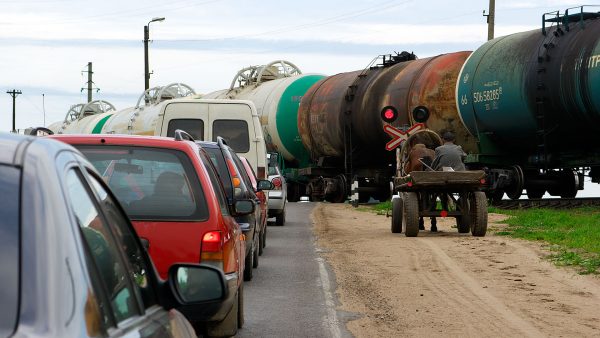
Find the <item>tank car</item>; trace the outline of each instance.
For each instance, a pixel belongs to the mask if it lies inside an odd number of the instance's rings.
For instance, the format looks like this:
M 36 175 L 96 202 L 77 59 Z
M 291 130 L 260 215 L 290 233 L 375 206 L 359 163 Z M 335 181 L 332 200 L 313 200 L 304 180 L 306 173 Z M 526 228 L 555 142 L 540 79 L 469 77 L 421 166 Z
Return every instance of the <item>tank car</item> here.
M 155 135 L 156 122 L 158 118 L 158 104 L 163 101 L 175 98 L 195 95 L 194 90 L 186 84 L 175 83 L 162 87 L 156 87 L 146 90 L 139 98 L 135 106 L 116 111 L 113 105 L 105 101 L 99 100 L 84 104 L 79 104 L 72 106 L 63 121 L 51 124 L 48 128 L 56 134 L 94 134 L 105 133 L 151 135 Z
M 309 153 L 304 146 L 298 133 L 298 110 L 301 99 L 309 88 L 325 76 L 324 75 L 314 74 L 302 74 L 301 70 L 291 62 L 283 60 L 277 60 L 265 65 L 253 66 L 242 69 L 235 75 L 229 88 L 205 94 L 202 98 L 209 99 L 239 99 L 252 101 L 256 107 L 259 115 L 268 151 L 280 153 L 281 168 L 284 172 L 288 185 L 288 199 L 292 201 L 298 200 L 299 196 L 304 194 L 304 188 L 309 178 L 307 176 L 298 174 L 298 169 L 309 167 L 311 163 Z
M 455 106 L 455 90 L 456 80 L 461 67 L 470 53 L 465 51 L 421 59 L 417 59 L 414 54 L 405 52 L 377 58 L 364 70 L 338 74 L 323 79 L 312 86 L 302 99 L 298 115 L 300 135 L 314 165 L 300 172 L 313 174 L 308 189 L 314 199 L 324 198 L 333 201 L 342 201 L 351 193 L 354 201 L 365 202 L 372 198 L 383 200 L 390 197 L 390 181 L 394 173 L 395 156 L 393 152 L 385 151 L 389 137 L 384 131 L 385 122 L 381 121 L 380 112 L 384 107 L 393 106 L 399 115 L 393 124 L 397 128 L 406 129 L 417 121 L 412 113 L 424 107 L 428 119 L 427 126 L 436 132 L 451 131 L 461 136 L 466 150 L 476 151 L 476 141 L 462 125 Z
M 490 186 L 489 190 L 495 198 L 499 198 L 506 192 L 510 198 L 519 198 L 525 189 L 529 198 L 540 198 L 545 192 L 563 197 L 574 197 L 583 187 L 584 172 L 591 167 L 592 181 L 599 182 L 600 176 L 600 95 L 600 12 L 589 12 L 587 7 L 577 7 L 561 13 L 557 12 L 543 14 L 542 28 L 497 38 L 489 41 L 472 53 L 463 66 L 456 87 L 457 109 L 464 125 L 477 141 L 478 151 L 467 159 L 469 166 L 487 168 Z M 459 143 L 468 142 L 457 137 Z

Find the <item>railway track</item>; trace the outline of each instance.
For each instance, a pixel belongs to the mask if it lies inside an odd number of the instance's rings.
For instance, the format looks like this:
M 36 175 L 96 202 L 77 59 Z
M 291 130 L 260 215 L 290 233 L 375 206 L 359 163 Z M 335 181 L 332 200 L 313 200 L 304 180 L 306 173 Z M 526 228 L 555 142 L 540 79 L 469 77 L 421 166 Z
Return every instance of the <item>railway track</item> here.
M 545 208 L 566 209 L 587 206 L 600 206 L 600 198 L 593 197 L 591 198 L 561 198 L 539 199 L 506 200 L 492 202 L 491 205 L 500 209 L 517 209 L 540 208 Z

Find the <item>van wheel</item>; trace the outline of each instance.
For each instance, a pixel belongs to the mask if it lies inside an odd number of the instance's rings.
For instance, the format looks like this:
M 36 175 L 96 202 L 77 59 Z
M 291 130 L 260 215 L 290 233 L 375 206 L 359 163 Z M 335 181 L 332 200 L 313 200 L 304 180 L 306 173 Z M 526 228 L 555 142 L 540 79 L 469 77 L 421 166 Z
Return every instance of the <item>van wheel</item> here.
M 251 281 L 253 277 L 253 270 L 254 252 L 255 248 L 253 243 L 250 251 L 246 256 L 245 260 L 244 275 L 244 281 Z

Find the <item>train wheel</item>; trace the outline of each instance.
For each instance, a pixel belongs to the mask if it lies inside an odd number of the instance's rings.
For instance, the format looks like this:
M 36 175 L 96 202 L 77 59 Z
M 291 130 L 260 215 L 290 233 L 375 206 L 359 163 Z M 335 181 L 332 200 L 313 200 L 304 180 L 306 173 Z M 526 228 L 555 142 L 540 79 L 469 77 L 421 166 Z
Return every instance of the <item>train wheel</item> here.
M 457 205 L 461 212 L 461 215 L 456 217 L 458 232 L 461 233 L 469 233 L 471 229 L 471 221 L 469 203 L 469 194 L 461 194 L 459 199 Z
M 413 192 L 407 192 L 403 198 L 402 229 L 404 232 L 406 237 L 417 237 L 419 230 L 419 202 L 417 193 Z
M 393 198 L 392 201 L 392 207 L 391 228 L 391 232 L 394 233 L 401 233 L 402 231 L 402 212 L 403 204 L 401 196 L 400 198 Z
M 487 202 L 485 194 L 486 193 L 479 191 L 471 193 L 470 204 L 471 231 L 473 236 L 484 237 L 487 231 L 488 212 L 487 214 Z
M 495 189 L 497 190 L 489 191 L 485 194 L 492 204 L 495 203 L 500 202 L 504 196 L 504 191 L 500 189 Z
M 511 168 L 513 172 L 513 182 L 506 191 L 507 196 L 511 199 L 516 200 L 520 198 L 522 194 L 524 187 L 524 174 L 522 169 L 519 165 L 515 165 Z
M 563 187 L 560 194 L 561 198 L 575 198 L 578 192 L 579 180 L 577 173 L 571 170 L 565 170 L 561 176 L 562 180 L 561 185 Z
M 527 195 L 529 199 L 540 199 L 545 193 L 545 189 L 541 188 L 528 188 L 527 191 Z

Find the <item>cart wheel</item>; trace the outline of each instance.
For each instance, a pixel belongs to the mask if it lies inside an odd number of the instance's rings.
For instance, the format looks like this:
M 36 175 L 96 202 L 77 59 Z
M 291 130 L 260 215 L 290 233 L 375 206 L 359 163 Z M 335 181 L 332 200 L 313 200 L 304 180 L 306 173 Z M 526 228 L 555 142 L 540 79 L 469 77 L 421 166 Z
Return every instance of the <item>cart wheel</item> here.
M 487 202 L 485 192 L 477 191 L 472 193 L 470 201 L 470 207 L 471 229 L 472 235 L 475 236 L 481 237 L 485 236 L 487 229 L 487 221 L 488 217 L 487 210 Z
M 403 205 L 404 205 L 402 217 L 402 229 L 404 232 L 406 237 L 417 237 L 419 230 L 419 202 L 417 193 L 413 192 L 407 192 L 403 198 Z
M 403 206 L 402 202 L 402 198 L 401 197 L 399 198 L 393 198 L 392 201 L 392 207 L 391 228 L 391 232 L 394 233 L 401 233 L 402 231 L 402 210 Z
M 469 194 L 461 194 L 458 203 L 458 207 L 461 212 L 461 216 L 456 217 L 458 232 L 461 233 L 469 233 L 471 229 L 471 221 L 469 203 Z

